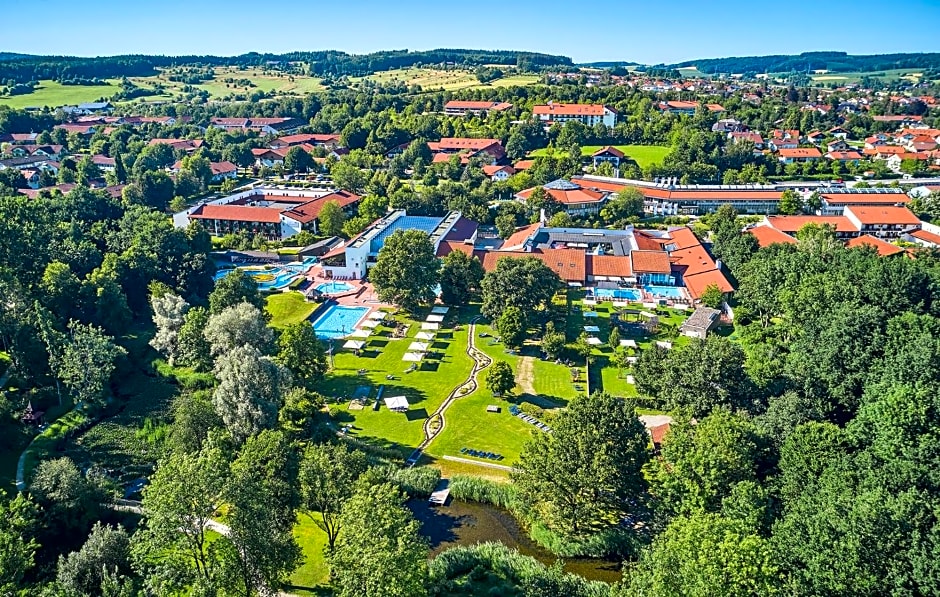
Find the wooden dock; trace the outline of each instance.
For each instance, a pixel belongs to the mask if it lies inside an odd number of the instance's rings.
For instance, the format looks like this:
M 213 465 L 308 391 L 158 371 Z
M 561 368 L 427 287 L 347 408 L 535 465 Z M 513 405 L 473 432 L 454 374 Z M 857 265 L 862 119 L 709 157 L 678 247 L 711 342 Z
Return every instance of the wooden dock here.
M 445 505 L 449 495 L 449 479 L 441 479 L 429 499 L 429 503 L 433 505 L 438 505 L 442 506 Z

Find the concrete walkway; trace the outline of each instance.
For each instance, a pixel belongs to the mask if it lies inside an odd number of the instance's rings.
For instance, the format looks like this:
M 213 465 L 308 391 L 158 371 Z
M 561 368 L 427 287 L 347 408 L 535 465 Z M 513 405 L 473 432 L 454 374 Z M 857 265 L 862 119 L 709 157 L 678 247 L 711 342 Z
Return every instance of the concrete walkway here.
M 505 465 L 482 461 L 478 461 L 454 456 L 445 455 L 441 457 L 445 460 L 480 466 L 490 468 L 508 471 L 512 471 L 512 467 Z

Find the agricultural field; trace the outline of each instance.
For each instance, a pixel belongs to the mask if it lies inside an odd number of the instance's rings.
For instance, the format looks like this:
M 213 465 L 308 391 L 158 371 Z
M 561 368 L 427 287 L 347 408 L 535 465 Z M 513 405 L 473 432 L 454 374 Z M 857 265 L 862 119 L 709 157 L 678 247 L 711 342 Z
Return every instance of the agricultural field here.
M 39 85 L 32 93 L 7 97 L 7 96 L 0 97 L 0 105 L 6 105 L 18 109 L 29 107 L 55 107 L 96 101 L 100 98 L 108 97 L 119 91 L 120 87 L 115 80 L 110 80 L 108 85 L 83 86 L 79 85 L 64 85 L 51 80 L 42 80 Z
M 812 81 L 818 83 L 836 83 L 841 84 L 858 83 L 864 77 L 871 77 L 886 83 L 901 80 L 905 80 L 914 83 L 918 83 L 922 77 L 923 73 L 917 69 L 893 69 L 889 70 L 862 72 L 848 72 L 844 73 L 830 72 L 820 74 L 816 74 L 811 76 Z
M 435 90 L 442 89 L 450 91 L 473 88 L 486 87 L 502 87 L 531 85 L 538 82 L 539 77 L 535 75 L 528 75 L 512 74 L 487 84 L 481 84 L 473 71 L 464 69 L 446 70 L 431 68 L 424 68 L 413 67 L 409 68 L 379 72 L 363 77 L 352 78 L 353 82 L 368 80 L 377 83 L 386 84 L 396 82 L 402 82 L 408 85 L 419 85 L 425 90 Z
M 628 157 L 635 161 L 639 167 L 644 168 L 648 166 L 661 164 L 666 155 L 671 151 L 671 147 L 652 145 L 615 145 L 614 147 L 620 150 Z M 582 157 L 588 157 L 604 146 L 599 145 L 591 145 L 581 147 Z M 541 148 L 530 153 L 530 157 L 536 157 L 550 155 L 555 151 L 551 148 Z
M 695 65 L 688 67 L 682 67 L 677 69 L 681 76 L 691 78 L 708 78 L 709 75 L 698 70 Z
M 249 94 L 255 91 L 274 92 L 289 95 L 302 95 L 308 93 L 321 91 L 324 89 L 319 78 L 310 77 L 254 68 L 241 70 L 233 67 L 216 67 L 214 71 L 214 79 L 193 86 L 206 91 L 213 97 L 222 97 L 234 93 L 244 93 Z M 159 82 L 171 94 L 181 93 L 185 84 L 169 80 L 165 73 L 151 77 L 135 77 L 130 80 L 138 86 L 147 87 Z M 252 86 L 237 86 L 233 83 L 226 83 L 225 79 L 248 80 Z

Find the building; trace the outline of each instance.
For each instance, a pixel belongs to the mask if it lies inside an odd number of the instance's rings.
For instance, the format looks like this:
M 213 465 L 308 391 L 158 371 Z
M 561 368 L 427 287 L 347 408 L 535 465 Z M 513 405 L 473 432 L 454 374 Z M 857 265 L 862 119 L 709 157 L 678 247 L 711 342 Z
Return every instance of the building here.
M 515 169 L 511 166 L 505 165 L 486 165 L 482 167 L 482 169 L 485 175 L 494 181 L 504 181 L 509 179 L 515 173 Z
M 109 172 L 114 171 L 116 166 L 116 162 L 115 158 L 102 155 L 92 155 L 92 161 L 101 171 L 105 172 Z
M 708 333 L 718 326 L 720 322 L 721 312 L 716 309 L 705 307 L 698 307 L 687 320 L 682 323 L 679 330 L 682 335 L 694 338 L 705 339 Z
M 576 182 L 560 179 L 547 184 L 542 187 L 550 198 L 562 206 L 563 210 L 573 216 L 579 216 L 599 213 L 608 196 L 608 192 L 585 188 Z M 516 195 L 517 199 L 525 203 L 537 186 L 522 191 Z
M 275 135 L 292 132 L 304 125 L 300 120 L 288 117 L 262 118 L 264 117 L 252 118 L 221 118 L 217 117 L 210 120 L 210 126 L 226 130 L 248 130 L 256 132 L 262 135 Z
M 324 273 L 329 277 L 337 279 L 362 279 L 374 264 L 386 239 L 397 230 L 418 230 L 428 235 L 437 253 L 443 242 L 473 245 L 476 239 L 477 231 L 476 224 L 462 217 L 461 213 L 453 210 L 442 217 L 416 216 L 408 216 L 405 210 L 396 210 L 374 222 L 365 230 L 342 245 L 335 248 L 322 257 L 321 262 Z
M 202 139 L 189 140 L 188 139 L 156 138 L 149 140 L 148 145 L 157 145 L 162 144 L 169 145 L 174 150 L 179 150 L 188 153 L 194 152 L 203 146 L 204 142 Z
M 615 126 L 617 121 L 617 113 L 607 106 L 594 104 L 558 104 L 551 102 L 546 105 L 537 105 L 533 107 L 533 114 L 541 121 L 547 123 L 563 123 L 574 120 L 589 126 L 593 126 L 599 123 L 609 127 Z
M 696 101 L 663 101 L 658 103 L 658 108 L 664 112 L 692 116 L 701 107 L 701 103 Z M 720 113 L 726 110 L 719 104 L 705 104 L 705 108 L 710 112 L 715 113 Z
M 782 233 L 795 237 L 799 230 L 807 224 L 825 225 L 832 227 L 837 238 L 847 241 L 861 236 L 868 235 L 880 239 L 895 239 L 915 232 L 924 225 L 907 207 L 891 205 L 871 205 L 867 206 L 849 205 L 843 209 L 843 215 L 803 216 L 766 216 L 763 224 L 771 227 Z
M 449 116 L 464 116 L 469 114 L 485 116 L 490 112 L 502 112 L 512 108 L 513 104 L 505 102 L 487 101 L 474 101 L 450 100 L 444 106 L 444 113 Z
M 302 133 L 278 137 L 267 146 L 272 149 L 278 149 L 287 148 L 298 145 L 307 145 L 313 147 L 317 147 L 321 146 L 330 149 L 334 149 L 340 145 L 340 134 L 322 134 Z
M 846 206 L 877 206 L 882 205 L 886 206 L 905 205 L 910 204 L 910 199 L 901 188 L 884 187 L 886 188 L 852 189 L 840 189 L 832 188 L 822 190 L 819 194 L 821 204 L 818 213 L 822 215 L 843 215 Z
M 851 151 L 830 151 L 826 154 L 826 158 L 833 161 L 838 161 L 842 163 L 852 163 L 857 164 L 864 158 L 861 154 L 853 150 Z
M 479 157 L 493 163 L 503 160 L 505 156 L 505 150 L 498 139 L 454 138 L 443 138 L 439 141 L 426 143 L 434 156 L 434 161 L 446 161 L 450 155 L 459 154 L 465 159 L 473 157 Z M 447 157 L 439 158 L 440 154 Z
M 347 213 L 354 213 L 360 199 L 358 195 L 342 190 L 330 193 L 322 191 L 273 189 L 261 187 L 242 192 L 190 209 L 179 225 L 189 221 L 199 221 L 214 237 L 244 231 L 252 235 L 258 234 L 270 240 L 281 240 L 295 235 L 304 230 L 318 233 L 318 218 L 323 206 L 330 201 L 336 201 Z
M 873 248 L 879 255 L 883 257 L 901 254 L 905 253 L 904 249 L 896 245 L 876 237 L 867 234 L 849 240 L 846 244 L 846 248 L 859 248 L 857 247 Z
M 619 168 L 619 166 L 624 157 L 624 153 L 615 147 L 610 146 L 606 146 L 596 151 L 592 155 L 592 161 L 595 168 L 602 163 L 607 162 L 612 164 L 614 168 Z
M 784 164 L 810 162 L 814 162 L 822 158 L 821 152 L 816 148 L 780 148 L 777 152 L 778 160 Z

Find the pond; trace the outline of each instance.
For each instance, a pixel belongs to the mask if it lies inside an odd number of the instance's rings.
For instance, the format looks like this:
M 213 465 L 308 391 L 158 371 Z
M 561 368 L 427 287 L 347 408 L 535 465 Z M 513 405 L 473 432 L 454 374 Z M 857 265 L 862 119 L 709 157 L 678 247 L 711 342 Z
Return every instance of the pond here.
M 422 526 L 421 533 L 429 539 L 431 546 L 431 555 L 435 556 L 448 548 L 458 545 L 473 545 L 490 541 L 497 541 L 517 550 L 522 554 L 533 557 L 547 565 L 553 564 L 558 558 L 531 540 L 512 515 L 505 511 L 489 505 L 449 500 L 446 506 L 432 506 L 425 500 L 410 500 L 407 505 Z M 621 580 L 620 561 L 609 561 L 600 559 L 581 558 L 564 560 L 564 570 L 588 579 L 612 583 Z

